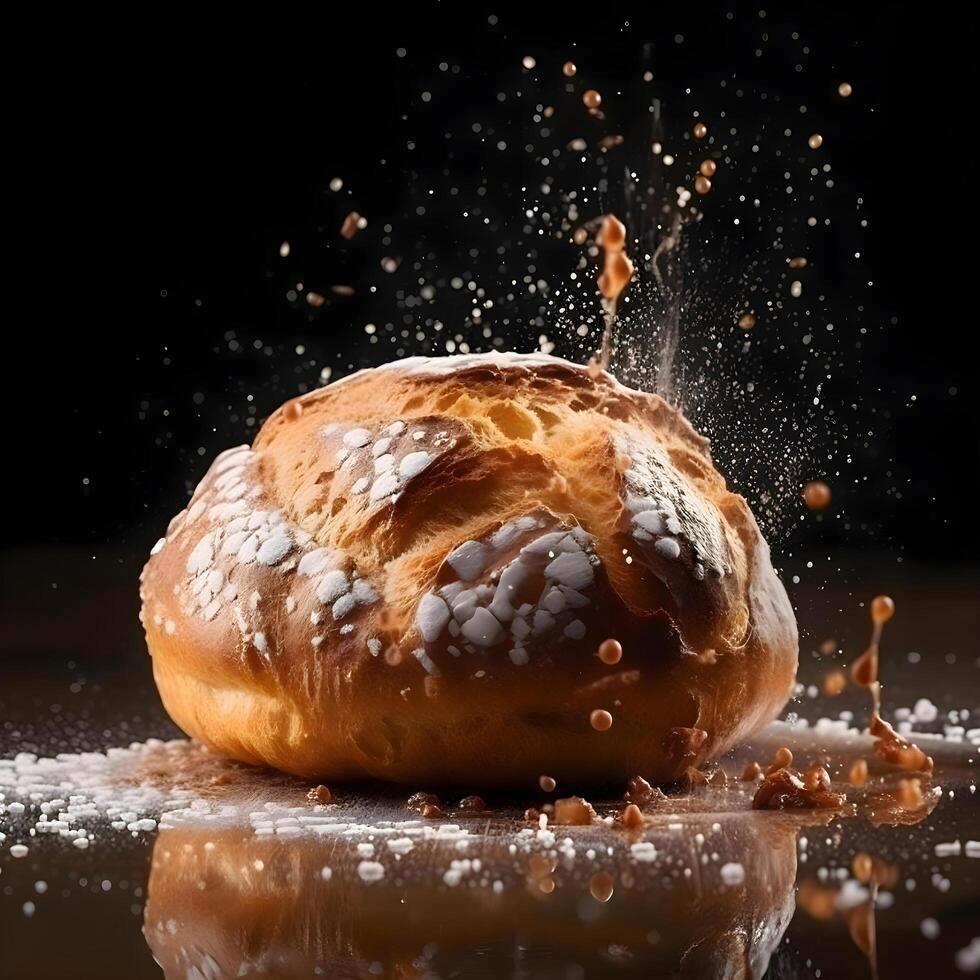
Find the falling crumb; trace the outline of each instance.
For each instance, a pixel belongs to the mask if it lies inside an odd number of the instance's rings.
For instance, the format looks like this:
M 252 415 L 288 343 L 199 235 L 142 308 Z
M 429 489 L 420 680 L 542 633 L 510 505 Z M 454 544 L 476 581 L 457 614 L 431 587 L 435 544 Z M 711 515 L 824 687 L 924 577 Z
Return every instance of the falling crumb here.
M 551 793 L 556 789 L 557 783 L 555 779 L 546 775 L 541 775 L 538 780 L 541 790 L 547 793 Z
M 814 150 L 819 149 L 823 143 L 823 136 L 815 133 L 810 136 L 808 140 L 808 146 Z
M 319 308 L 325 305 L 326 299 L 322 294 L 311 290 L 306 293 L 306 301 L 308 305 L 314 308 Z
M 356 235 L 357 231 L 361 230 L 366 227 L 367 221 L 357 211 L 352 211 L 346 216 L 339 232 L 343 238 L 350 240 Z

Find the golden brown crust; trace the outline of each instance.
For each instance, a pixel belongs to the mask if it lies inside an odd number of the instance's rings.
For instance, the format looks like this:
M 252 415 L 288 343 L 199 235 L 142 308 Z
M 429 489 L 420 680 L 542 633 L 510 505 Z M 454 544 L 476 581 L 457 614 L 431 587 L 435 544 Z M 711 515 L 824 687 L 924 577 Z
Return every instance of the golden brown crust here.
M 671 751 L 670 729 L 695 726 L 709 733 L 695 761 L 716 755 L 772 718 L 787 698 L 796 669 L 796 623 L 751 512 L 712 466 L 707 442 L 662 398 L 624 388 L 609 375 L 543 355 L 476 355 L 458 358 L 415 358 L 360 373 L 282 406 L 266 423 L 253 444 L 220 455 L 143 570 L 142 616 L 163 702 L 182 728 L 225 754 L 307 776 L 489 785 L 535 784 L 541 772 L 577 782 L 614 781 L 639 773 L 660 781 L 677 777 L 692 761 Z M 625 656 L 614 668 L 601 663 L 595 650 L 607 636 L 621 640 Z M 610 710 L 615 724 L 600 734 L 589 725 L 595 708 Z

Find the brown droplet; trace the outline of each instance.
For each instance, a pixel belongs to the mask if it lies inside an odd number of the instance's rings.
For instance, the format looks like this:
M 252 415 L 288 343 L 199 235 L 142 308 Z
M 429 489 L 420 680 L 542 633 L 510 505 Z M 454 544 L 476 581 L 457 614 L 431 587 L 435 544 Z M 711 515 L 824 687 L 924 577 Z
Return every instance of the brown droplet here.
M 303 407 L 302 403 L 300 399 L 293 399 L 284 406 L 284 414 L 287 419 L 296 420 L 302 415 Z
M 622 827 L 633 830 L 640 829 L 644 826 L 644 818 L 638 806 L 630 802 L 622 811 L 619 818 L 619 822 Z
M 800 256 L 788 258 L 787 263 L 790 269 L 801 269 L 807 267 L 807 261 L 806 257 Z
M 589 802 L 580 797 L 574 796 L 556 800 L 554 806 L 554 823 L 558 825 L 588 825 L 593 823 L 596 818 L 595 811 Z
M 810 792 L 821 791 L 829 791 L 831 787 L 831 781 L 830 776 L 826 768 L 818 764 L 814 764 L 806 769 L 803 778 L 805 788 Z
M 702 121 L 697 121 L 692 126 L 692 134 L 696 139 L 701 140 L 707 136 L 708 132 L 707 126 Z
M 826 695 L 830 697 L 835 697 L 840 695 L 846 687 L 847 683 L 847 678 L 843 671 L 837 670 L 826 675 L 823 682 L 823 690 Z
M 818 649 L 820 655 L 826 657 L 831 656 L 837 652 L 838 646 L 836 639 L 828 638 L 821 643 Z
M 622 657 L 622 647 L 618 640 L 610 638 L 602 642 L 598 649 L 598 655 L 600 660 L 607 665 L 613 665 L 619 663 Z
M 358 231 L 366 227 L 367 221 L 357 211 L 353 211 L 348 214 L 344 220 L 340 230 L 341 236 L 346 239 L 352 239 Z
M 694 187 L 696 192 L 701 195 L 705 195 L 710 192 L 712 185 L 710 180 L 706 177 L 700 174 L 695 178 Z
M 588 234 L 585 228 L 581 227 L 575 229 L 572 236 L 573 242 L 577 245 L 583 245 L 587 240 Z
M 540 811 L 537 808 L 531 807 L 525 810 L 523 816 L 524 820 L 528 822 L 535 823 L 538 821 L 541 815 Z
M 460 800 L 458 807 L 459 810 L 474 812 L 486 812 L 487 808 L 484 799 L 478 795 L 468 795 Z
M 848 82 L 844 81 L 839 84 L 838 89 L 838 94 L 843 98 L 847 98 L 853 93 L 853 86 Z
M 311 290 L 306 293 L 306 301 L 308 305 L 314 308 L 319 308 L 325 305 L 326 299 L 322 294 Z
M 849 772 L 848 781 L 855 786 L 863 786 L 867 783 L 869 774 L 868 765 L 865 759 L 861 758 L 854 761 L 851 766 Z
M 539 785 L 542 791 L 549 793 L 553 792 L 556 788 L 557 784 L 556 780 L 552 777 L 545 775 L 541 775 L 539 778 Z
M 857 852 L 852 859 L 852 870 L 855 878 L 862 883 L 868 883 L 871 879 L 874 870 L 871 856 L 864 852 Z
M 584 152 L 587 148 L 587 144 L 585 140 L 581 138 L 574 138 L 567 143 L 567 149 L 572 152 Z
M 578 67 L 571 61 L 566 61 L 562 67 L 562 71 L 565 76 L 569 78 L 575 76 Z
M 807 482 L 804 487 L 802 496 L 805 504 L 810 511 L 820 511 L 828 507 L 832 498 L 831 488 L 824 482 L 820 480 L 813 480 Z
M 714 176 L 717 170 L 717 165 L 715 161 L 711 159 L 704 159 L 699 166 L 699 172 L 706 177 L 710 178 L 710 177 Z
M 872 600 L 871 607 L 871 613 L 872 621 L 876 624 L 882 624 L 888 621 L 893 617 L 895 610 L 895 603 L 891 597 L 884 595 L 879 595 Z
M 767 775 L 781 769 L 789 767 L 793 761 L 793 752 L 787 747 L 783 746 L 778 748 L 774 754 L 772 763 L 766 771 Z
M 624 224 L 613 214 L 608 214 L 603 217 L 596 239 L 596 243 L 608 251 L 620 250 L 625 246 L 626 229 Z
M 869 687 L 877 682 L 878 674 L 878 645 L 874 643 L 851 666 L 851 676 L 855 683 L 865 687 Z
M 753 761 L 746 764 L 741 776 L 741 781 L 756 781 L 762 774 L 761 766 L 757 762 Z
M 819 134 L 812 134 L 807 141 L 810 148 L 815 150 L 820 148 L 823 143 L 823 137 Z
M 748 331 L 752 329 L 756 326 L 756 319 L 754 315 L 750 313 L 745 313 L 738 319 L 737 323 L 738 327 L 745 331 Z
M 329 788 L 323 784 L 319 784 L 308 792 L 307 798 L 309 802 L 319 804 L 326 804 L 331 802 L 333 797 Z
M 593 89 L 588 89 L 583 94 L 582 99 L 585 106 L 590 109 L 597 109 L 601 104 L 602 98 L 599 92 Z
M 598 279 L 598 286 L 602 295 L 608 299 L 615 300 L 631 280 L 634 270 L 633 264 L 624 251 L 607 252 L 602 272 Z
M 921 780 L 917 778 L 900 779 L 896 796 L 900 804 L 907 808 L 914 808 L 920 806 L 923 801 L 922 787 Z
M 601 871 L 591 877 L 589 885 L 590 893 L 595 900 L 602 903 L 607 903 L 613 894 L 615 882 L 611 875 L 607 872 Z
M 597 731 L 604 732 L 610 729 L 613 723 L 613 717 L 607 710 L 599 709 L 594 709 L 590 715 L 590 725 Z
M 548 106 L 544 108 L 543 114 L 545 118 L 550 118 L 554 116 L 555 110 L 553 106 Z
M 331 285 L 331 291 L 337 295 L 346 296 L 353 296 L 355 292 L 354 288 L 348 285 L 343 284 Z

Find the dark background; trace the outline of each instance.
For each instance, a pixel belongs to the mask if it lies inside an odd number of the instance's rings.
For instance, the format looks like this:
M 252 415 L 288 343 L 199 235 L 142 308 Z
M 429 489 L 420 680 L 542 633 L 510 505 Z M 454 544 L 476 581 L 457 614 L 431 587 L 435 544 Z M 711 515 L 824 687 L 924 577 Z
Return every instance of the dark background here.
M 487 260 L 466 257 L 472 226 L 448 215 L 447 185 L 486 178 L 502 229 L 519 206 L 527 159 L 448 142 L 442 133 L 473 117 L 516 127 L 528 106 L 497 107 L 494 94 L 522 87 L 521 56 L 534 53 L 544 103 L 562 97 L 560 64 L 572 57 L 603 92 L 636 90 L 644 44 L 673 128 L 687 127 L 684 88 L 703 89 L 728 73 L 751 91 L 811 106 L 839 181 L 864 197 L 863 272 L 876 288 L 858 297 L 845 254 L 854 244 L 833 229 L 815 242 L 817 287 L 854 324 L 870 325 L 858 364 L 842 343 L 830 399 L 856 405 L 847 437 L 825 454 L 817 417 L 815 439 L 799 442 L 795 465 L 803 475 L 824 476 L 851 453 L 857 458 L 826 519 L 804 520 L 796 500 L 781 528 L 768 527 L 780 556 L 855 549 L 945 570 L 977 565 L 978 423 L 975 348 L 972 141 L 973 24 L 958 6 L 812 3 L 759 13 L 759 5 L 625 5 L 614 10 L 431 4 L 235 18 L 217 25 L 157 10 L 146 25 L 88 18 L 25 29 L 9 103 L 13 137 L 6 150 L 17 175 L 7 183 L 17 261 L 7 291 L 25 302 L 5 331 L 9 449 L 2 585 L 7 653 L 15 656 L 80 641 L 79 609 L 134 654 L 137 575 L 146 553 L 220 449 L 251 439 L 263 417 L 288 396 L 317 385 L 324 366 L 338 376 L 397 354 L 387 337 L 373 346 L 362 325 L 394 316 L 398 289 L 411 288 L 409 261 L 372 295 L 383 254 L 427 255 L 427 267 L 447 276 Z M 502 329 L 508 347 L 534 348 L 540 328 L 522 320 Z M 761 488 L 738 478 L 738 454 L 720 440 L 720 463 L 755 504 Z M 369 227 L 348 244 L 336 232 L 351 207 L 370 217 Z M 462 310 L 447 305 L 440 312 L 453 332 L 482 342 Z M 770 391 L 793 404 L 795 379 L 776 365 L 769 372 Z M 785 38 L 794 30 L 811 49 L 805 72 L 795 72 Z M 317 310 L 287 292 L 299 281 L 329 297 Z M 411 226 L 407 216 L 429 187 L 436 189 L 428 215 Z M 830 194 L 822 207 L 841 222 L 854 205 Z M 119 596 L 118 614 L 98 615 L 99 588 Z M 835 85 L 846 78 L 856 90 L 846 106 L 834 106 Z M 438 348 L 410 339 L 396 348 L 413 354 Z M 330 295 L 335 282 L 354 286 L 351 298 Z M 719 445 L 715 423 L 693 414 Z M 346 180 L 343 194 L 328 191 L 336 174 Z M 746 100 L 744 116 L 750 120 L 763 104 Z M 282 240 L 292 243 L 288 261 L 278 257 Z

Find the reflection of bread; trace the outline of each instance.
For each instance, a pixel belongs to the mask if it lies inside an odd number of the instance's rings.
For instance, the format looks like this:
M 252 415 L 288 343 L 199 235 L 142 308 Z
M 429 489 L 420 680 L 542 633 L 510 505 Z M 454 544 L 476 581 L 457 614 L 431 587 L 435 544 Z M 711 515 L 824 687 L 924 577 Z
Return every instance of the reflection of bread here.
M 160 693 L 170 714 L 187 732 L 229 756 L 306 776 L 339 779 L 373 776 L 410 783 L 534 784 L 542 772 L 570 782 L 613 781 L 638 773 L 663 781 L 745 737 L 774 716 L 792 688 L 797 652 L 796 622 L 751 512 L 712 467 L 706 441 L 662 398 L 624 388 L 610 376 L 545 355 L 478 355 L 439 359 L 414 358 L 360 373 L 286 404 L 269 418 L 253 445 L 220 455 L 143 570 L 142 614 Z M 607 637 L 622 641 L 621 663 L 607 667 L 595 654 Z M 610 710 L 614 726 L 601 734 L 590 727 L 591 710 Z M 673 727 L 703 729 L 691 741 Z
M 361 881 L 356 837 L 255 837 L 251 831 L 179 828 L 163 832 L 155 843 L 143 933 L 166 978 L 247 976 L 361 978 L 376 976 L 402 978 L 545 976 L 730 978 L 761 978 L 794 912 L 797 827 L 789 820 L 748 820 L 741 815 L 712 830 L 713 815 L 682 835 L 663 826 L 648 831 L 658 859 L 648 863 L 630 859 L 628 841 L 606 831 L 588 839 L 601 856 L 594 860 L 583 857 L 587 845 L 576 837 L 577 859 L 557 861 L 541 854 L 510 853 L 511 833 L 476 838 L 466 854 L 481 861 L 462 860 L 452 842 L 418 843 L 398 860 L 376 832 L 374 860 L 386 868 L 381 881 Z M 725 883 L 720 868 L 729 863 L 741 866 L 745 880 Z M 698 846 L 693 832 L 700 827 L 708 841 Z M 520 947 L 520 967 L 513 958 Z

